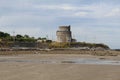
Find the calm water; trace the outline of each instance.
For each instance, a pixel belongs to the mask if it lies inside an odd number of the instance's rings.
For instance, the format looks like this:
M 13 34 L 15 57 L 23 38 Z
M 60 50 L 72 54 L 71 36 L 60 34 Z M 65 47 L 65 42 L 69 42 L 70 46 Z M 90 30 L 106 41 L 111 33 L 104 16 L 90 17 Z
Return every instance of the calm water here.
M 107 65 L 120 65 L 120 61 L 114 60 L 101 59 L 93 58 L 65 58 L 64 60 L 62 59 L 24 59 L 17 57 L 0 57 L 0 62 L 4 63 L 2 62 L 6 63 L 4 62 L 14 63 L 12 62 L 22 63 L 34 63 L 49 64 L 95 64 L 104 65 L 102 64 Z

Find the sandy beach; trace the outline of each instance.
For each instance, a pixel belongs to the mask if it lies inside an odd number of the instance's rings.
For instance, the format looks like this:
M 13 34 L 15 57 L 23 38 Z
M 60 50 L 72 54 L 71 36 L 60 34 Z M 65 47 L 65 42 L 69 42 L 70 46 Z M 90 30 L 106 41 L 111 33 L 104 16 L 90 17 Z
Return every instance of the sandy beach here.
M 80 58 L 89 59 L 93 59 L 107 60 L 120 61 L 120 56 L 97 56 L 86 54 L 62 54 L 60 51 L 59 54 L 47 54 L 48 53 L 50 52 L 45 52 L 46 54 L 43 54 L 39 52 L 38 53 L 32 54 L 28 54 L 10 55 L 1 55 L 0 58 L 0 80 L 120 80 L 120 75 L 119 77 L 120 71 L 120 65 L 104 64 L 85 64 L 81 63 L 79 64 L 71 62 L 68 60 L 75 59 L 82 59 Z M 56 61 L 57 62 L 52 62 L 52 61 Z M 65 62 L 60 62 L 63 61 Z

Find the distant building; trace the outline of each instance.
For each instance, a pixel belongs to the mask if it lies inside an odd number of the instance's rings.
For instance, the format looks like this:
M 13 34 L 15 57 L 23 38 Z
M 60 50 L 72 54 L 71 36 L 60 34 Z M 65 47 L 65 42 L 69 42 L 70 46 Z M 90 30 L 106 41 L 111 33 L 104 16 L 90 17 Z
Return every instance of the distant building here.
M 57 38 L 57 42 L 72 42 L 73 41 L 74 43 L 75 39 L 72 39 L 72 37 L 71 26 L 59 26 L 59 30 L 56 32 Z

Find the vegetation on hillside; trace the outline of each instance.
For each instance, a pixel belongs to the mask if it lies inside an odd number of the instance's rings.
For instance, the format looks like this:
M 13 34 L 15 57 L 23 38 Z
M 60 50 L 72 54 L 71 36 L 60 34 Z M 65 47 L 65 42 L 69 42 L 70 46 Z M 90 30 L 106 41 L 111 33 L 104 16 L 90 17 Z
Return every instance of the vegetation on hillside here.
M 100 47 L 105 49 L 109 49 L 110 48 L 106 45 L 101 43 L 102 44 L 91 43 L 81 42 L 67 43 L 60 43 L 54 42 L 50 44 L 49 47 L 52 48 L 69 48 L 73 47 L 71 48 L 75 47 L 73 48 L 85 47 L 92 48 L 96 48 Z
M 36 41 L 38 43 L 40 43 L 40 45 L 44 44 L 48 46 L 46 47 L 53 48 L 69 48 L 73 47 L 77 48 L 81 47 L 96 48 L 100 47 L 105 49 L 109 49 L 109 47 L 107 45 L 103 44 L 90 43 L 82 42 L 78 42 L 68 43 L 64 43 L 52 42 L 52 40 L 48 40 L 47 38 L 40 38 L 42 37 L 37 38 L 31 37 L 28 35 L 24 35 L 18 34 L 14 36 L 11 36 L 10 34 L 2 32 L 0 32 L 0 46 L 3 47 L 5 46 L 6 47 L 10 45 L 10 44 L 14 44 L 16 42 L 20 44 L 22 41 L 22 45 L 24 43 L 28 43 L 26 44 L 31 43 L 35 43 L 36 45 Z
M 3 42 L 7 41 L 10 42 L 16 41 L 19 42 L 23 41 L 23 42 L 27 41 L 28 42 L 35 42 L 37 40 L 33 37 L 29 37 L 29 35 L 23 35 L 25 36 L 18 34 L 15 36 L 11 36 L 10 34 L 2 32 L 0 32 L 0 41 Z
M 30 36 L 25 34 L 25 35 L 18 34 L 14 36 L 9 35 L 11 34 L 5 33 L 0 31 L 0 42 L 6 42 L 4 41 L 9 42 L 15 42 L 13 41 L 18 42 L 37 42 L 35 41 L 40 40 L 42 42 L 46 42 L 50 43 L 51 41 L 52 40 L 47 40 L 47 38 L 43 37 L 44 38 L 38 37 L 40 38 L 30 37 Z
M 43 37 L 44 38 L 39 37 L 39 38 L 30 37 L 29 35 L 25 35 L 17 34 L 13 36 L 12 37 L 9 33 L 1 32 L 0 30 L 0 47 L 11 47 L 9 46 L 13 45 L 11 46 L 16 45 L 14 46 L 18 45 L 19 46 L 25 44 L 26 46 L 30 46 L 34 44 L 35 46 L 37 42 L 40 43 L 51 43 L 52 41 L 51 40 L 47 40 L 47 38 Z M 24 46 L 23 45 L 23 47 L 24 47 Z

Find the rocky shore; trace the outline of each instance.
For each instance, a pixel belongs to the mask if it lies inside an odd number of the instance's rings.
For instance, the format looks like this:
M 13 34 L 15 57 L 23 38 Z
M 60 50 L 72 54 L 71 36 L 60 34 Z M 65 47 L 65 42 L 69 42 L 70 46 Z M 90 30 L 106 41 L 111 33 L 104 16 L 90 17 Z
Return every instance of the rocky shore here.
M 120 51 L 106 50 L 98 50 L 94 51 L 86 50 L 51 50 L 48 49 L 44 50 L 30 50 L 24 51 L 26 50 L 21 50 L 7 51 L 0 51 L 0 55 L 14 55 L 27 54 L 85 54 L 99 56 L 116 56 L 120 55 Z

